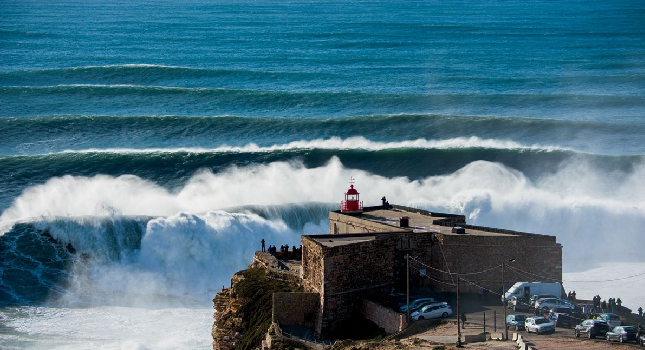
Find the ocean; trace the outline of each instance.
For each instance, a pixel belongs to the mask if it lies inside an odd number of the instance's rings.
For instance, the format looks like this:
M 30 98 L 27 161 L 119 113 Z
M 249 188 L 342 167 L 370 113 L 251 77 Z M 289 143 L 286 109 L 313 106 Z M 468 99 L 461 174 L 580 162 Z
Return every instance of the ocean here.
M 211 349 L 212 297 L 230 282 L 231 274 L 248 266 L 262 239 L 272 245 L 299 245 L 300 235 L 327 233 L 327 212 L 338 208 L 351 176 L 366 205 L 378 205 L 384 195 L 391 203 L 465 215 L 471 224 L 553 235 L 563 246 L 564 288 L 576 291 L 579 298 L 620 297 L 628 308 L 643 306 L 645 280 L 645 3 L 636 0 L 555 2 L 544 0 L 423 1 L 193 0 L 64 0 L 40 1 L 4 0 L 0 4 L 0 347 L 4 349 Z

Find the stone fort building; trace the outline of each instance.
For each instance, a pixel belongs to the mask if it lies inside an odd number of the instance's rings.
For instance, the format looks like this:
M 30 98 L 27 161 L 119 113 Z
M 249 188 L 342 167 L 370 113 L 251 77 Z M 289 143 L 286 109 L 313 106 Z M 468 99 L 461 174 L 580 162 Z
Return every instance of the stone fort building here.
M 346 194 L 340 210 L 329 212 L 329 235 L 316 235 L 302 236 L 302 258 L 300 275 L 308 302 L 300 303 L 316 309 L 310 311 L 309 324 L 318 338 L 331 335 L 355 315 L 366 312 L 362 300 L 390 294 L 394 289 L 405 290 L 406 275 L 406 254 L 414 268 L 409 269 L 411 283 L 416 286 L 423 285 L 438 291 L 456 291 L 455 272 L 464 275 L 470 283 L 461 283 L 460 292 L 480 293 L 482 288 L 497 293 L 501 292 L 503 281 L 506 288 L 518 281 L 537 280 L 562 281 L 562 246 L 555 241 L 557 237 L 468 225 L 463 215 L 445 214 L 388 204 L 383 197 L 383 205 L 363 208 L 353 184 Z M 504 282 L 501 275 L 502 263 L 514 262 L 506 267 Z M 289 305 L 283 307 L 293 308 L 293 300 L 289 300 Z
M 486 290 L 497 298 L 503 286 L 507 288 L 518 281 L 562 281 L 562 246 L 555 241 L 557 237 L 469 225 L 463 215 L 446 214 L 389 204 L 384 198 L 381 206 L 364 207 L 353 184 L 346 193 L 340 209 L 329 213 L 329 234 L 301 236 L 301 260 L 281 260 L 280 251 L 276 254 L 256 252 L 253 265 L 272 270 L 302 286 L 303 293 L 273 293 L 273 324 L 279 327 L 306 327 L 318 339 L 330 339 L 346 326 L 349 330 L 357 319 L 369 319 L 390 333 L 402 330 L 406 325 L 406 316 L 377 302 L 386 300 L 392 292 L 405 292 L 408 280 L 412 289 L 431 289 L 437 292 L 456 292 L 456 273 L 461 275 L 460 293 L 481 293 Z

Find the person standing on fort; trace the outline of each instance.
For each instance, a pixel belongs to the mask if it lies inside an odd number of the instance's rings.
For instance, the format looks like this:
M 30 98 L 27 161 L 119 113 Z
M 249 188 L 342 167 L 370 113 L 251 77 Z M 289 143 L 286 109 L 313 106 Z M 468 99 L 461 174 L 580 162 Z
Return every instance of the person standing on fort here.
M 607 303 L 604 299 L 601 304 L 602 313 L 603 311 L 604 313 L 607 308 Z
M 639 317 L 642 317 L 643 315 L 643 308 L 641 307 L 639 307 L 638 310 Z
M 572 293 L 572 301 L 576 301 L 576 294 L 575 289 Z
M 616 303 L 617 306 L 620 307 L 621 307 L 622 303 L 622 300 L 619 298 L 617 298 Z
M 467 320 L 465 312 L 462 312 L 460 316 L 461 317 L 462 329 L 465 329 L 465 323 Z
M 265 252 L 265 241 L 263 238 L 261 241 L 261 246 L 262 252 Z

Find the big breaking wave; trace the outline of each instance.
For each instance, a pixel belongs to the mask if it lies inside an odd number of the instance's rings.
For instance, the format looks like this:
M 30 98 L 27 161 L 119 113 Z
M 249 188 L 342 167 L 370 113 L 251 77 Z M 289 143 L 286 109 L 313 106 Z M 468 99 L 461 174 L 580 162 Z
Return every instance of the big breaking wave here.
M 563 246 L 564 271 L 571 272 L 600 268 L 606 263 L 642 261 L 644 254 L 638 242 L 645 222 L 645 188 L 640 180 L 645 176 L 645 164 L 638 164 L 630 175 L 617 180 L 599 177 L 594 170 L 582 161 L 565 165 L 555 174 L 532 182 L 519 172 L 497 163 L 478 161 L 469 164 L 453 174 L 412 180 L 405 177 L 387 178 L 346 167 L 335 157 L 325 166 L 310 169 L 298 162 L 281 162 L 243 167 L 232 167 L 222 173 L 200 172 L 181 188 L 169 190 L 134 176 L 59 177 L 26 190 L 0 217 L 2 223 L 18 221 L 36 222 L 40 229 L 49 231 L 53 237 L 77 246 L 82 251 L 92 255 L 107 247 L 87 232 L 102 233 L 93 229 L 69 230 L 69 223 L 82 218 L 133 216 L 153 216 L 146 226 L 139 249 L 107 264 L 94 265 L 87 275 L 93 283 L 77 283 L 81 290 L 91 285 L 99 289 L 89 295 L 128 295 L 134 291 L 144 291 L 145 299 L 155 292 L 171 298 L 187 295 L 202 297 L 220 288 L 232 273 L 245 267 L 261 239 L 278 244 L 298 244 L 300 234 L 327 232 L 325 217 L 319 213 L 304 219 L 306 223 L 298 228 L 285 224 L 284 216 L 262 217 L 244 209 L 221 211 L 227 208 L 253 205 L 261 207 L 280 205 L 296 207 L 311 202 L 335 203 L 343 194 L 347 177 L 355 177 L 363 202 L 376 204 L 384 194 L 392 203 L 465 214 L 469 223 L 554 235 Z M 71 289 L 67 291 L 75 296 L 88 294 Z M 631 301 L 629 296 L 624 296 L 625 303 Z

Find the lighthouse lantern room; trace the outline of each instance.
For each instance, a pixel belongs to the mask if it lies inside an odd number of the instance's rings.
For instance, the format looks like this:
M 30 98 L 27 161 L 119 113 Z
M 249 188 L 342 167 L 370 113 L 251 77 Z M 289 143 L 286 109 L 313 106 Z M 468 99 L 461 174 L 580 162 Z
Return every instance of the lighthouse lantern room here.
M 363 209 L 363 203 L 359 199 L 360 194 L 354 187 L 354 179 L 350 177 L 350 187 L 345 193 L 345 199 L 341 203 L 341 212 L 348 214 L 358 214 L 362 213 Z

